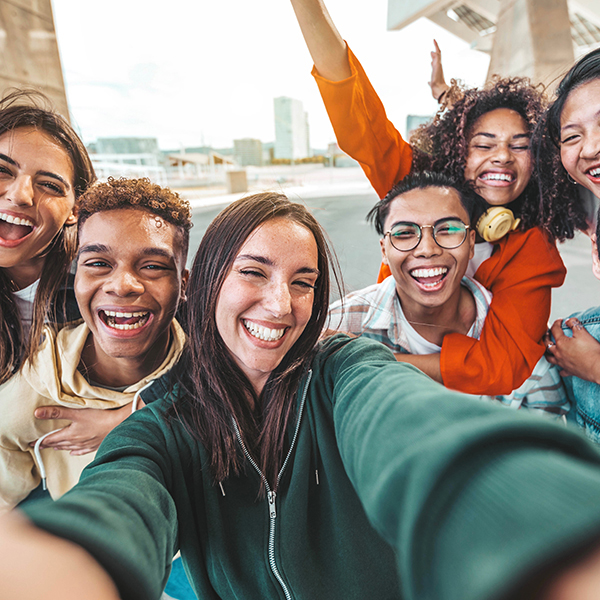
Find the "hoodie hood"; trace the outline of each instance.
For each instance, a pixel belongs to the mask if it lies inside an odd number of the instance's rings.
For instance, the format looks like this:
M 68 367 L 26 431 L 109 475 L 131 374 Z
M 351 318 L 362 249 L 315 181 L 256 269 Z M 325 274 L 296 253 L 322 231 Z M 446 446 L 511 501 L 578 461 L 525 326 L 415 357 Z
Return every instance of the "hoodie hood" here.
M 99 408 L 104 409 L 117 408 L 133 401 L 135 393 L 152 381 L 159 378 L 170 370 L 177 363 L 185 344 L 185 334 L 177 321 L 173 320 L 171 327 L 171 342 L 165 358 L 158 368 L 139 381 L 122 391 L 118 391 L 92 385 L 77 369 L 81 359 L 82 350 L 90 332 L 86 324 L 65 327 L 57 333 L 50 325 L 44 328 L 44 339 L 39 352 L 33 361 L 29 361 L 22 367 L 22 376 L 37 393 L 61 405 L 76 408 Z

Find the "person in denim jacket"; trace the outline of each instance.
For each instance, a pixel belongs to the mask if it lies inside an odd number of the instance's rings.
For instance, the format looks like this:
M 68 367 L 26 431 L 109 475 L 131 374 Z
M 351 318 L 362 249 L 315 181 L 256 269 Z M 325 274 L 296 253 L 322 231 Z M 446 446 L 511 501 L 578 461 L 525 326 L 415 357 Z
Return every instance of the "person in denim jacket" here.
M 600 198 L 600 123 L 597 116 L 600 111 L 600 49 L 595 49 L 577 62 L 563 79 L 557 89 L 555 100 L 549 109 L 544 121 L 545 137 L 553 141 L 553 156 L 544 156 L 547 162 L 556 163 L 559 157 L 564 171 L 558 166 L 557 177 L 568 176 L 570 181 L 570 192 L 574 194 L 591 193 L 596 199 Z M 561 367 L 566 387 L 574 408 L 570 413 L 593 441 L 600 443 L 600 342 L 600 307 L 595 307 L 554 323 L 546 340 L 548 360 Z M 600 280 L 600 259 L 597 242 L 600 229 L 596 225 L 596 234 L 592 236 L 592 258 L 594 275 Z

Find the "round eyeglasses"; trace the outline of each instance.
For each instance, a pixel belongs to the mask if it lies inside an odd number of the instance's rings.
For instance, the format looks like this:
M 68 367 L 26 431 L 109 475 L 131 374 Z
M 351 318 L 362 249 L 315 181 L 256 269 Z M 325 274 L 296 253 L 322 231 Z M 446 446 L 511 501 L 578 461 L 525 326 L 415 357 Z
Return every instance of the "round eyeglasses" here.
M 390 243 L 398 250 L 404 252 L 410 251 L 416 248 L 419 244 L 422 238 L 422 230 L 426 228 L 432 229 L 433 238 L 437 245 L 444 249 L 453 249 L 462 245 L 467 237 L 467 232 L 470 227 L 458 219 L 446 219 L 437 222 L 433 225 L 420 225 L 410 222 L 400 222 L 395 224 L 392 229 L 384 234 L 384 237 L 389 235 Z

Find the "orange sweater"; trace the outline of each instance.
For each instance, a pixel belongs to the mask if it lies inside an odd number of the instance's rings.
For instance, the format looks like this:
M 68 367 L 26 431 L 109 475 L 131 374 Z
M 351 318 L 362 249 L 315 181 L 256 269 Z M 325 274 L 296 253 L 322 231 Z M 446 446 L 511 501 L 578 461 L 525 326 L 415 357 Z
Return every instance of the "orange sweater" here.
M 468 393 L 495 395 L 507 394 L 521 386 L 545 351 L 541 338 L 546 330 L 550 314 L 551 288 L 560 286 L 564 281 L 566 270 L 556 247 L 541 230 L 536 228 L 523 232 L 513 232 L 498 242 L 491 257 L 482 263 L 474 277 L 494 294 L 480 340 L 459 334 L 449 334 L 444 338 L 440 359 L 442 378 L 446 386 Z M 384 197 L 393 185 L 409 173 L 412 160 L 412 150 L 387 117 L 384 107 L 355 56 L 349 48 L 347 52 L 353 74 L 347 79 L 333 83 L 321 77 L 313 67 L 313 72 L 341 149 L 358 161 L 379 196 Z M 382 264 L 379 281 L 391 274 L 387 266 Z

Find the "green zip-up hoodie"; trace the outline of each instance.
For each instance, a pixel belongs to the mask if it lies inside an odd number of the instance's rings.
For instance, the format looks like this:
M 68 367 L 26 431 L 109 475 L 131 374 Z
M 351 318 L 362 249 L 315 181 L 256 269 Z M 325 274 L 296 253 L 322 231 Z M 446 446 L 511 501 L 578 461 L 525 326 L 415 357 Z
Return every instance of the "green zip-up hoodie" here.
M 533 415 L 522 415 L 448 391 L 412 367 L 396 362 L 390 351 L 373 341 L 336 336 L 323 343 L 298 391 L 299 427 L 274 502 L 258 497 L 260 476 L 248 462 L 244 475 L 228 479 L 221 488 L 212 484 L 207 451 L 190 436 L 179 422 L 166 423 L 165 415 L 170 403 L 167 385 L 161 380 L 150 391 L 162 398 L 126 420 L 105 439 L 93 464 L 85 470 L 80 483 L 56 503 L 31 506 L 25 510 L 38 526 L 82 544 L 109 571 L 125 600 L 159 598 L 173 555 L 179 547 L 191 582 L 199 599 L 260 600 L 267 598 L 318 600 L 386 598 L 468 600 L 499 597 L 531 570 L 559 558 L 600 534 L 600 454 L 577 433 Z

